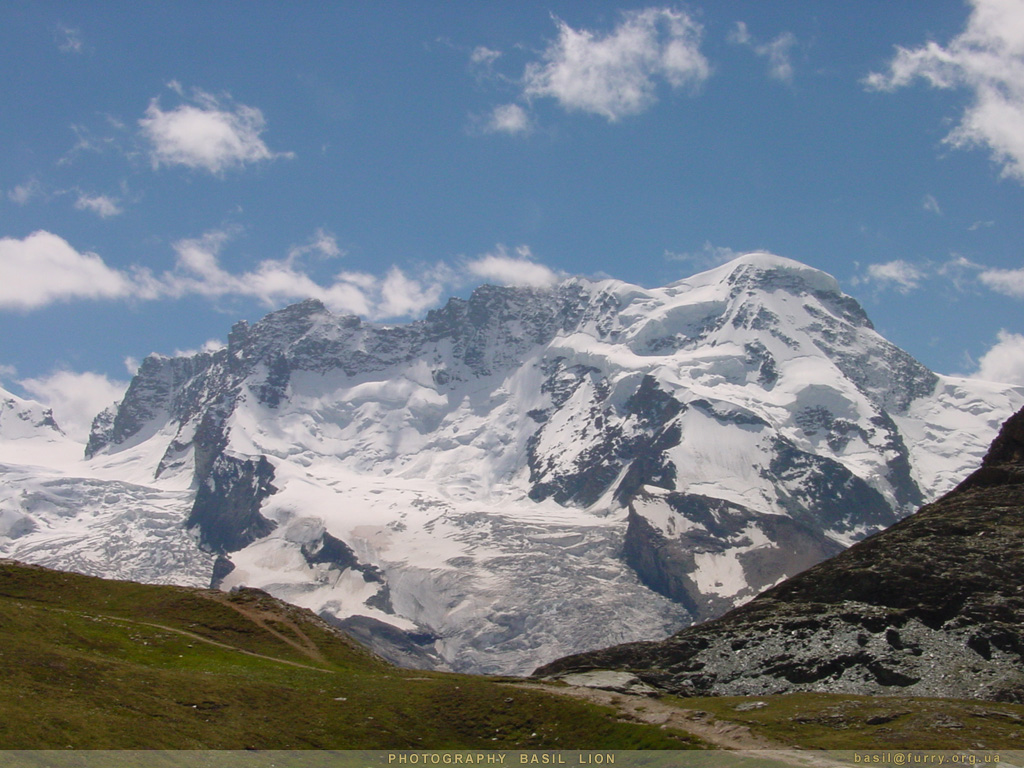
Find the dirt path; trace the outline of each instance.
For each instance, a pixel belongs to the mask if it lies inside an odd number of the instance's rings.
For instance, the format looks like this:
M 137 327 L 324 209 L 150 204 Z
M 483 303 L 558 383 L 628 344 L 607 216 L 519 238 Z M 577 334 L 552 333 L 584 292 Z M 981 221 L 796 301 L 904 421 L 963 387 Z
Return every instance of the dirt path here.
M 523 684 L 515 683 L 515 687 L 573 697 L 615 708 L 623 721 L 648 723 L 686 732 L 698 737 L 720 749 L 739 750 L 768 750 L 787 749 L 788 746 L 754 734 L 747 726 L 732 722 L 717 719 L 708 712 L 680 708 L 651 697 L 619 693 L 611 691 L 578 686 L 558 686 L 539 684 Z
M 104 616 L 101 618 L 131 624 L 146 626 L 178 634 L 203 643 L 234 651 L 254 657 L 304 669 L 327 673 L 331 673 L 334 671 L 318 667 L 251 651 L 207 638 L 192 632 L 157 623 L 143 622 L 109 616 Z
M 293 661 L 251 651 L 204 637 L 196 633 L 162 624 L 135 620 L 111 615 L 89 613 L 63 608 L 57 608 L 51 607 L 51 610 L 101 621 L 111 621 L 130 625 L 145 626 L 180 635 L 196 641 L 259 658 L 304 669 L 333 674 L 334 670 Z M 283 637 L 271 629 L 264 626 L 263 628 L 300 650 L 306 655 L 311 657 L 318 661 L 323 659 L 314 657 L 295 642 Z
M 228 600 L 219 600 L 221 604 L 234 610 L 267 632 L 314 661 L 322 663 L 328 663 L 316 645 L 296 623 L 281 615 L 281 611 L 267 611 L 256 608 L 250 608 Z M 269 621 L 285 627 L 295 635 L 295 639 L 289 637 L 270 626 Z

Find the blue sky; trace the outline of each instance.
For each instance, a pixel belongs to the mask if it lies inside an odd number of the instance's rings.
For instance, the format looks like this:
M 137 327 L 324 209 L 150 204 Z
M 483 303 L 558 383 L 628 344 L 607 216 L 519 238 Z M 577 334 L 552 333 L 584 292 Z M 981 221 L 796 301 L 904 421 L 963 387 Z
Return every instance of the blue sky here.
M 315 294 L 337 311 L 402 323 L 483 282 L 546 284 L 564 274 L 606 275 L 647 286 L 666 284 L 749 250 L 765 249 L 830 272 L 863 304 L 880 331 L 936 371 L 1024 382 L 1024 0 L 710 2 L 682 4 L 417 2 L 4 3 L 0 10 L 0 378 L 6 388 L 50 403 L 73 432 L 125 386 L 133 365 L 150 352 L 171 354 L 221 342 L 231 324 Z

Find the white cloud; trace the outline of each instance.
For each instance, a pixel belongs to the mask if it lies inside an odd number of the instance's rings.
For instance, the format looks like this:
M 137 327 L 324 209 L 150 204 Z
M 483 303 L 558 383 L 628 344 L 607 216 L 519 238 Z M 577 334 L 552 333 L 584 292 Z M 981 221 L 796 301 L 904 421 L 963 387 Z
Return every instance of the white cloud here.
M 710 241 L 706 241 L 701 249 L 694 252 L 674 252 L 666 250 L 663 257 L 667 260 L 687 262 L 693 264 L 696 269 L 705 269 L 724 264 L 748 252 L 738 251 L 728 247 L 720 246 L 714 246 Z
M 80 193 L 74 205 L 75 209 L 92 212 L 103 218 L 109 218 L 123 213 L 123 209 L 121 208 L 117 199 L 104 195 L 89 195 L 85 193 Z
M 79 252 L 61 237 L 44 231 L 38 231 L 21 240 L 10 238 L 0 238 L 0 271 L 6 276 L 0 283 L 0 309 L 30 310 L 55 302 L 79 298 L 93 299 L 126 297 L 133 292 L 134 282 L 131 276 L 107 266 L 98 254 Z
M 19 205 L 25 205 L 33 199 L 44 195 L 42 187 L 37 178 L 33 178 L 22 184 L 16 186 L 7 193 L 8 199 Z
M 471 52 L 470 61 L 475 64 L 486 63 L 491 63 L 501 56 L 501 52 L 482 46 L 478 46 Z
M 373 319 L 412 316 L 437 303 L 444 289 L 443 269 L 417 277 L 411 277 L 398 267 L 392 266 L 383 279 L 366 273 L 340 271 L 327 286 L 317 282 L 302 267 L 298 260 L 299 255 L 294 248 L 283 260 L 268 259 L 259 263 L 253 271 L 231 274 L 219 265 L 219 252 L 232 233 L 217 230 L 195 239 L 182 240 L 175 244 L 178 260 L 176 271 L 162 280 L 168 294 L 178 296 L 199 294 L 209 297 L 235 296 L 255 298 L 269 307 L 310 298 L 320 299 L 333 312 L 357 314 Z M 341 255 L 332 238 L 319 230 L 312 247 L 322 254 Z
M 30 396 L 53 410 L 55 420 L 68 437 L 84 442 L 88 437 L 92 421 L 97 414 L 122 398 L 127 386 L 126 382 L 109 380 L 106 376 L 90 372 L 78 373 L 67 371 L 57 371 L 45 377 L 24 379 L 18 382 Z
M 59 23 L 55 35 L 59 51 L 66 54 L 79 54 L 83 52 L 84 47 L 80 30 Z
M 393 317 L 412 316 L 420 313 L 424 310 L 437 304 L 444 289 L 443 284 L 436 282 L 426 285 L 419 280 L 410 278 L 398 267 L 392 265 L 380 287 L 380 300 L 374 314 L 380 317 Z
M 476 68 L 481 68 L 489 70 L 495 61 L 502 56 L 501 52 L 484 46 L 478 46 L 470 53 L 470 63 Z
M 942 210 L 936 198 L 930 194 L 926 194 L 922 202 L 922 209 L 940 216 L 942 215 Z
M 176 268 L 157 276 L 139 267 L 124 271 L 110 268 L 98 254 L 77 252 L 64 238 L 42 230 L 22 239 L 0 238 L 0 272 L 11 277 L 0 282 L 0 310 L 33 310 L 55 302 L 76 299 L 121 299 L 151 300 L 189 296 L 253 298 L 271 307 L 308 298 L 319 298 L 333 311 L 357 314 L 376 319 L 416 314 L 437 301 L 452 276 L 446 268 L 437 267 L 413 278 L 397 267 L 392 267 L 383 278 L 361 272 L 338 272 L 326 286 L 313 278 L 301 262 L 304 256 L 334 257 L 342 255 L 332 235 L 319 229 L 307 245 L 292 248 L 284 259 L 261 260 L 252 270 L 234 273 L 224 269 L 219 262 L 220 251 L 235 233 L 225 229 L 175 243 Z
M 743 45 L 753 45 L 753 39 L 749 32 L 748 28 L 745 22 L 741 21 L 737 21 L 734 27 L 727 36 L 727 40 L 732 43 Z
M 886 73 L 871 73 L 865 80 L 867 88 L 889 91 L 908 85 L 917 78 L 922 78 L 934 87 L 948 89 L 960 87 L 968 89 L 974 98 L 945 142 L 956 147 L 987 146 L 995 161 L 1002 166 L 1002 175 L 1024 182 L 1024 0 L 972 0 L 973 9 L 965 29 L 946 46 L 931 41 L 916 49 L 899 48 Z
M 515 255 L 510 255 L 504 246 L 499 245 L 495 252 L 483 255 L 467 263 L 466 268 L 473 276 L 503 285 L 545 289 L 552 287 L 561 279 L 558 274 L 549 268 L 532 260 L 533 256 L 528 247 L 522 245 L 516 249 Z
M 242 104 L 233 103 L 227 96 L 223 100 L 196 88 L 192 100 L 168 111 L 162 110 L 158 97 L 151 100 L 144 117 L 139 122 L 143 135 L 151 144 L 150 158 L 154 168 L 166 165 L 183 165 L 189 168 L 205 170 L 215 175 L 222 175 L 226 170 L 240 168 L 248 164 L 283 157 L 293 157 L 293 153 L 277 153 L 270 150 L 261 138 L 266 122 L 261 110 Z M 179 95 L 183 95 L 183 89 L 175 80 L 168 86 Z
M 122 151 L 120 136 L 125 130 L 125 126 L 113 116 L 107 115 L 105 120 L 107 127 L 114 132 L 103 135 L 98 134 L 86 126 L 74 124 L 70 127 L 76 138 L 75 144 L 57 161 L 57 166 L 70 166 L 81 154 L 90 153 L 102 154 L 110 150 Z
M 727 37 L 729 42 L 750 47 L 757 56 L 767 59 L 769 67 L 769 75 L 773 78 L 787 83 L 792 82 L 794 74 L 790 53 L 797 43 L 796 37 L 790 32 L 782 33 L 767 43 L 759 43 L 753 38 L 744 22 L 738 21 Z
M 710 76 L 710 66 L 699 50 L 703 28 L 685 13 L 667 8 L 649 8 L 625 13 L 621 23 L 610 33 L 603 35 L 587 30 L 576 30 L 558 18 L 559 38 L 545 49 L 542 63 L 535 62 L 528 64 L 524 74 L 524 94 L 527 98 L 548 97 L 555 98 L 563 108 L 602 115 L 611 122 L 645 111 L 655 102 L 657 80 L 663 80 L 673 88 L 701 84 Z
M 483 130 L 488 133 L 525 134 L 529 133 L 532 128 L 530 117 L 524 108 L 514 103 L 496 106 L 485 121 Z
M 226 348 L 226 344 L 220 339 L 209 339 L 201 345 L 200 349 L 189 349 L 185 350 L 177 349 L 173 352 L 175 357 L 190 357 L 202 353 L 214 353 L 222 349 Z M 138 368 L 139 362 L 133 358 L 126 358 L 125 363 L 131 374 L 134 375 Z
M 65 239 L 42 230 L 22 240 L 0 238 L 0 273 L 12 277 L 0 283 L 0 310 L 29 310 L 72 299 L 129 299 L 143 301 L 201 296 L 210 299 L 251 298 L 271 308 L 310 298 L 320 299 L 331 311 L 360 315 L 372 320 L 415 316 L 438 303 L 449 288 L 464 284 L 468 276 L 502 284 L 543 288 L 552 287 L 563 276 L 534 261 L 529 248 L 521 245 L 512 255 L 501 245 L 493 252 L 464 263 L 458 273 L 442 262 L 410 271 L 393 265 L 381 275 L 350 271 L 339 271 L 325 281 L 315 278 L 306 260 L 338 257 L 342 254 L 333 236 L 319 228 L 307 244 L 291 248 L 283 259 L 262 259 L 250 270 L 230 271 L 221 264 L 220 253 L 237 232 L 226 228 L 175 242 L 176 263 L 173 269 L 157 274 L 135 266 L 122 271 L 108 266 L 98 254 L 77 252 Z M 125 367 L 133 374 L 138 361 L 126 358 Z
M 919 287 L 921 281 L 927 276 L 922 268 L 903 260 L 894 260 L 886 263 L 867 265 L 867 275 L 862 282 L 870 282 L 878 284 L 881 288 L 893 288 L 903 294 L 907 294 Z
M 1024 335 L 1009 332 L 1004 329 L 999 331 L 997 343 L 990 348 L 979 360 L 978 369 L 973 378 L 1019 385 L 1024 385 Z
M 1007 269 L 987 268 L 980 272 L 979 279 L 985 286 L 994 291 L 1015 298 L 1024 298 L 1024 268 L 1018 269 Z
M 978 292 L 979 286 L 1013 298 L 1024 299 L 1024 268 L 1008 269 L 989 267 L 954 254 L 952 258 L 942 263 L 925 262 L 913 263 L 902 260 L 896 260 L 882 264 L 872 264 L 867 266 L 864 274 L 853 279 L 853 285 L 874 284 L 881 289 L 893 289 L 905 295 L 921 287 L 923 281 L 941 278 L 947 281 L 958 292 Z
M 290 247 L 288 254 L 288 261 L 291 262 L 304 256 L 312 254 L 324 259 L 341 257 L 343 253 L 334 235 L 323 228 L 318 228 L 305 245 Z
M 793 78 L 793 68 L 790 58 L 790 51 L 796 44 L 796 37 L 791 33 L 787 32 L 780 35 L 768 43 L 755 47 L 755 53 L 768 59 L 770 76 L 784 82 L 791 82 Z

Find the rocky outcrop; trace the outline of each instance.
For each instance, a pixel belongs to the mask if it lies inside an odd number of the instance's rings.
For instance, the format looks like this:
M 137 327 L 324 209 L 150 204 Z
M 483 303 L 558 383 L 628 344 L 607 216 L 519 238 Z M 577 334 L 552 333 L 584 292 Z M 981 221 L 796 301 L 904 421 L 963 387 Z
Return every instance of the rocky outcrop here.
M 242 458 L 223 453 L 214 460 L 210 471 L 198 490 L 186 527 L 198 529 L 200 545 L 207 551 L 222 554 L 238 550 L 273 531 L 277 525 L 260 514 L 260 504 L 277 490 L 271 483 L 275 472 L 266 457 Z
M 562 659 L 538 669 L 536 675 L 553 676 L 604 669 L 629 671 L 646 684 L 680 695 L 759 695 L 811 690 L 865 694 L 898 694 L 1024 701 L 1024 513 L 1024 411 L 1020 411 L 1005 424 L 980 467 L 950 493 L 887 530 L 763 593 L 758 598 L 714 621 L 689 628 L 662 642 L 628 644 Z

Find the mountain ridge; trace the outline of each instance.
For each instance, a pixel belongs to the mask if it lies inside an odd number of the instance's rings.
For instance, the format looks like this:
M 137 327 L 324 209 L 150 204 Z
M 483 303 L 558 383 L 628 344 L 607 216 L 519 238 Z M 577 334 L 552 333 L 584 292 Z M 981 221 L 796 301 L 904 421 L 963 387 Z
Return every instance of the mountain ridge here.
M 875 332 L 865 312 L 829 275 L 791 260 L 762 252 L 654 290 L 608 279 L 571 278 L 550 290 L 484 286 L 408 325 L 383 325 L 331 314 L 318 301 L 303 302 L 231 328 L 225 349 L 182 358 L 147 357 L 118 407 L 97 417 L 85 461 L 40 473 L 8 464 L 0 475 L 0 520 L 11 520 L 0 554 L 130 578 L 259 588 L 335 619 L 381 622 L 428 643 L 426 657 L 466 671 L 521 672 L 573 650 L 654 636 L 715 616 L 900 517 L 947 488 L 980 456 L 999 423 L 1024 402 L 1020 388 L 938 376 Z M 94 488 L 81 512 L 69 504 L 72 487 Z

